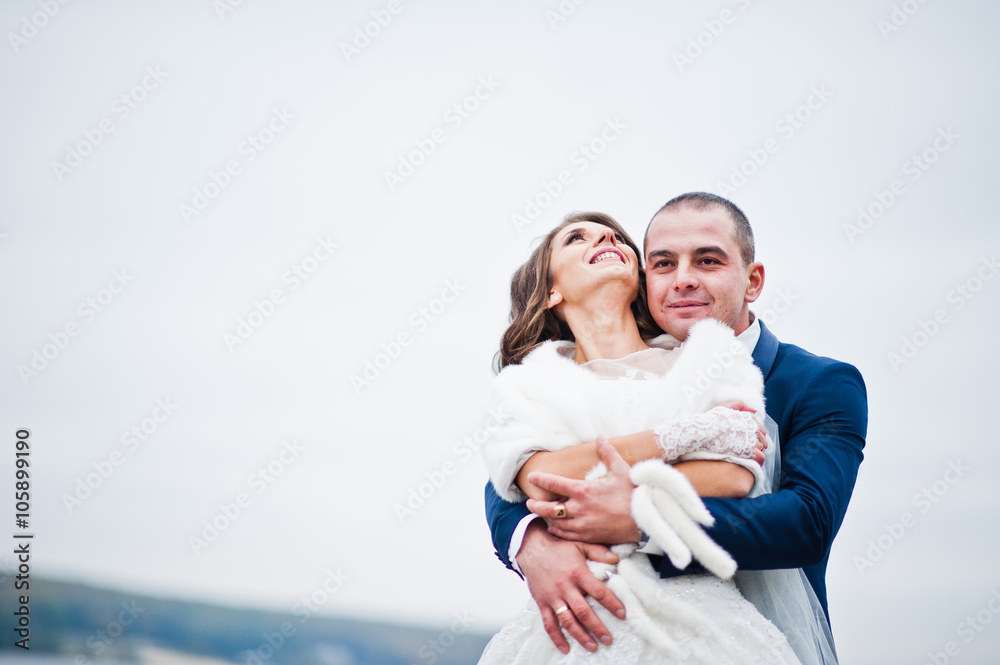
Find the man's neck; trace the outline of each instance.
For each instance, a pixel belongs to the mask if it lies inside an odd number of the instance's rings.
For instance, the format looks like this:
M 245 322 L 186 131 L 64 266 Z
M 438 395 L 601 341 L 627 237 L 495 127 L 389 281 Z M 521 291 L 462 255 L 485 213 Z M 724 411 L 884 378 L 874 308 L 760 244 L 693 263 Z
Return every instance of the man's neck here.
M 734 327 L 734 333 L 738 336 L 745 332 L 755 320 L 755 316 L 747 307 L 746 311 L 742 313 L 737 323 Z
M 751 313 L 750 319 L 751 323 L 743 331 L 736 335 L 737 340 L 744 345 L 749 353 L 753 353 L 760 338 L 761 332 L 760 324 L 755 316 Z

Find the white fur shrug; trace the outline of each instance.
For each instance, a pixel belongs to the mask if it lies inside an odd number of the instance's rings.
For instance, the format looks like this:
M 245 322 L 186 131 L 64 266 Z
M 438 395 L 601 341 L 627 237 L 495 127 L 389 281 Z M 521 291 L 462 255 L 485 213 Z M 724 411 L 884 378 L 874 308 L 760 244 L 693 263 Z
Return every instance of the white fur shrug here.
M 526 498 L 514 482 L 517 472 L 534 452 L 558 450 L 579 443 L 594 440 L 601 434 L 612 437 L 630 434 L 652 428 L 665 420 L 702 413 L 724 401 L 739 400 L 764 415 L 763 379 L 744 345 L 736 340 L 733 330 L 711 318 L 695 323 L 683 345 L 665 334 L 650 344 L 677 355 L 672 367 L 664 376 L 648 380 L 651 397 L 638 403 L 622 398 L 619 382 L 598 376 L 573 360 L 574 345 L 570 342 L 548 342 L 531 352 L 521 364 L 506 367 L 495 380 L 490 407 L 505 416 L 500 429 L 492 435 L 483 450 L 490 477 L 499 495 L 510 502 Z M 709 452 L 690 457 L 714 458 Z

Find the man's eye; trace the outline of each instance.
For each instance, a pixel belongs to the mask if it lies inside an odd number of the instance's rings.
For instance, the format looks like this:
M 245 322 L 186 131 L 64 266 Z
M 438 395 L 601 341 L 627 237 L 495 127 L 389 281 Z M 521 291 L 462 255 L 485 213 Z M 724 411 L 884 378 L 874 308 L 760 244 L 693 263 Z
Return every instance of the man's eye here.
M 717 259 L 711 258 L 705 258 L 701 260 L 701 263 L 706 264 L 720 264 L 720 263 Z

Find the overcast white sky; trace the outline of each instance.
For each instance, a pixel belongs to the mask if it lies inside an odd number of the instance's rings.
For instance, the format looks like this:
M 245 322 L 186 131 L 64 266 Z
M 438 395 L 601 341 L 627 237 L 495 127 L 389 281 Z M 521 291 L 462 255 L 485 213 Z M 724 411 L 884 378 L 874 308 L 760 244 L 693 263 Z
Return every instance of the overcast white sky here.
M 917 663 L 952 644 L 953 662 L 986 663 L 1000 648 L 1000 626 L 988 604 L 999 591 L 995 411 L 1000 240 L 995 208 L 1000 7 L 984 1 L 918 2 L 587 2 L 562 18 L 558 2 L 242 2 L 191 1 L 58 3 L 5 2 L 0 10 L 0 78 L 5 100 L 0 114 L 0 284 L 4 458 L 0 490 L 12 534 L 13 439 L 18 426 L 31 428 L 35 572 L 128 590 L 287 610 L 337 569 L 348 578 L 322 609 L 334 614 L 441 626 L 456 612 L 471 612 L 480 631 L 493 631 L 526 601 L 526 589 L 493 555 L 482 507 L 483 463 L 458 443 L 484 425 L 493 354 L 506 321 L 508 278 L 540 235 L 571 210 L 599 210 L 615 216 L 638 238 L 658 205 L 689 189 L 728 193 L 753 222 L 768 281 L 757 310 L 781 339 L 858 365 L 868 382 L 871 416 L 866 460 L 827 574 L 834 628 L 843 663 Z M 196 554 L 189 540 L 243 492 L 240 516 Z M 406 343 L 369 385 L 355 389 L 351 380 L 402 334 Z M 401 519 L 396 507 L 438 475 L 446 479 L 414 514 Z M 65 502 L 98 466 L 113 471 L 77 505 Z M 132 427 L 147 427 L 146 441 L 122 437 Z M 255 471 L 269 465 L 280 473 L 271 484 Z M 919 345 L 902 363 L 904 337 Z

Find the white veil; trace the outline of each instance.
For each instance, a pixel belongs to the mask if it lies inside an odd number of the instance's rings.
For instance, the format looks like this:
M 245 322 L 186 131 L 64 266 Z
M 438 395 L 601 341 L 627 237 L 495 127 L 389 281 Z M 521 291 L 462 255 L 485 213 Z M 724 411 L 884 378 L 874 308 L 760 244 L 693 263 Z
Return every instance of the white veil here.
M 803 665 L 836 665 L 837 659 L 833 639 L 825 613 L 803 571 L 798 569 L 740 570 L 734 575 L 734 581 L 745 598 L 749 601 L 786 636 L 791 647 Z M 764 465 L 764 482 L 756 485 L 748 498 L 777 491 L 779 482 L 781 465 L 777 425 L 768 415 L 765 420 L 765 426 L 772 443 L 768 448 Z

